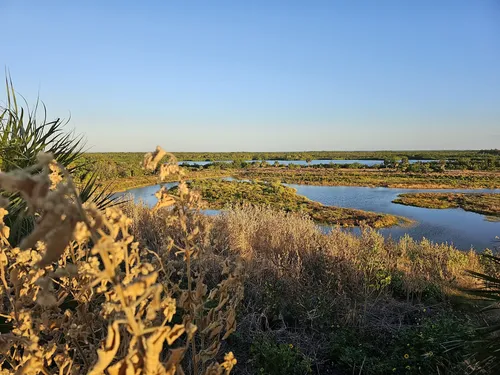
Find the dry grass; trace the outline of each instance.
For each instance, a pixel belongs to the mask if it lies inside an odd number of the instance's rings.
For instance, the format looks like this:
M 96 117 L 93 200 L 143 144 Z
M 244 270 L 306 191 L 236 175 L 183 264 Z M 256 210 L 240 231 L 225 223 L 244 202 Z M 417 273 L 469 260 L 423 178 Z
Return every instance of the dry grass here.
M 430 305 L 435 312 L 447 310 L 452 297 L 460 294 L 459 288 L 471 288 L 477 283 L 464 272 L 469 269 L 482 270 L 479 257 L 475 252 L 462 252 L 447 245 L 433 244 L 426 240 L 418 242 L 406 237 L 396 242 L 388 240 L 372 229 L 365 228 L 359 237 L 337 228 L 327 235 L 321 232 L 313 221 L 304 215 L 287 213 L 266 208 L 246 205 L 232 207 L 216 217 L 205 217 L 204 222 L 205 238 L 199 243 L 212 258 L 205 268 L 215 270 L 222 259 L 241 259 L 244 269 L 245 298 L 239 314 L 238 341 L 230 348 L 244 361 L 251 360 L 251 355 L 248 351 L 253 341 L 264 334 L 284 343 L 292 342 L 302 348 L 318 367 L 319 374 L 328 369 L 329 333 L 337 326 L 358 330 L 364 335 L 373 335 L 380 337 L 397 335 L 415 323 L 411 321 Z M 156 249 L 163 249 L 173 235 L 163 224 L 162 216 L 167 214 L 168 210 L 154 213 L 145 206 L 129 204 L 127 211 L 134 220 L 133 233 L 142 242 Z M 245 373 L 253 372 L 251 364 L 239 369 Z
M 473 189 L 486 188 L 492 189 L 500 188 L 500 173 L 496 171 L 454 171 L 419 173 L 402 172 L 391 169 L 347 169 L 309 168 L 291 169 L 283 167 L 277 168 L 256 168 L 238 171 L 234 176 L 243 179 L 272 181 L 278 179 L 285 183 L 332 186 L 355 186 L 421 189 L 469 188 Z
M 94 206 L 82 206 L 71 177 L 61 165 L 54 166 L 52 155 L 40 154 L 37 165 L 26 169 L 0 175 L 0 186 L 7 191 L 20 193 L 38 219 L 37 227 L 22 241 L 20 248 L 12 248 L 8 241 L 9 232 L 2 220 L 0 241 L 1 315 L 4 322 L 1 338 L 0 365 L 3 373 L 28 374 L 117 374 L 182 374 L 184 368 L 191 374 L 229 374 L 237 361 L 231 352 L 223 356 L 220 352 L 221 344 L 236 328 L 236 308 L 243 295 L 240 266 L 227 260 L 219 264 L 216 284 L 209 286 L 205 280 L 205 260 L 211 257 L 199 246 L 204 235 L 202 216 L 198 213 L 199 195 L 190 191 L 181 181 L 182 190 L 162 224 L 174 229 L 176 236 L 165 241 L 160 252 L 153 252 L 139 245 L 131 234 L 132 220 L 115 208 L 101 212 Z M 146 155 L 144 167 L 154 171 L 162 150 L 158 148 L 154 153 Z M 181 175 L 174 157 L 171 163 L 160 167 L 160 177 L 173 173 Z M 7 211 L 2 207 L 1 219 Z

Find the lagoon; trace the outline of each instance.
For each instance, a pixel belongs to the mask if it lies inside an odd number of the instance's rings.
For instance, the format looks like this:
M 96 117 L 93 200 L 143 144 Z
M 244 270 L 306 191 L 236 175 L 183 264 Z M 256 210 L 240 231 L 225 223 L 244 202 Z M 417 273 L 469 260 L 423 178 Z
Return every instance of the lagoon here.
M 322 204 L 391 214 L 406 217 L 416 222 L 410 226 L 401 226 L 379 229 L 380 233 L 387 237 L 397 239 L 407 234 L 417 240 L 425 238 L 437 243 L 449 243 L 462 250 L 474 249 L 481 250 L 488 248 L 493 249 L 498 243 L 495 236 L 500 236 L 500 221 L 489 220 L 484 215 L 459 209 L 433 209 L 414 207 L 391 203 L 400 193 L 421 192 L 447 192 L 500 193 L 500 189 L 493 190 L 489 189 L 472 190 L 468 189 L 411 189 L 355 187 L 349 186 L 315 186 L 307 185 L 285 184 L 296 189 L 297 193 Z M 119 195 L 131 194 L 136 201 L 142 201 L 149 206 L 153 206 L 157 202 L 154 193 L 159 189 L 160 185 L 154 185 L 130 190 Z M 207 210 L 207 214 L 216 214 L 217 210 Z M 175 183 L 167 183 L 167 187 L 175 186 Z M 356 232 L 359 228 L 351 229 Z

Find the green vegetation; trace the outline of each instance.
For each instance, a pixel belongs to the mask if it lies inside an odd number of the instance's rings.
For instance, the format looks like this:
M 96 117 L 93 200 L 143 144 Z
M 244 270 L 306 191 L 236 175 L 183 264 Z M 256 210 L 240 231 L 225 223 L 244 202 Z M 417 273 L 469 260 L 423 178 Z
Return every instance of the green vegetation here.
M 394 170 L 372 169 L 338 169 L 316 168 L 249 168 L 232 174 L 242 179 L 272 181 L 278 179 L 285 183 L 314 185 L 347 186 L 385 187 L 402 188 L 419 188 L 423 189 L 430 188 L 500 188 L 500 173 L 496 172 L 482 171 L 450 171 L 430 173 L 408 173 Z
M 199 161 L 256 160 L 305 160 L 309 158 L 312 160 L 328 160 L 332 159 L 349 160 L 400 160 L 404 157 L 414 160 L 455 160 L 462 159 L 469 161 L 495 158 L 500 156 L 500 150 L 440 150 L 432 151 L 425 150 L 421 151 L 311 151 L 289 152 L 172 152 L 178 160 Z M 124 158 L 135 159 L 140 160 L 145 152 L 129 152 L 127 153 L 90 153 L 89 155 L 97 159 L 104 157 L 106 158 L 110 157 L 124 160 Z
M 299 349 L 292 344 L 279 344 L 264 337 L 263 339 L 257 340 L 252 344 L 251 348 L 252 360 L 255 361 L 255 366 L 258 370 L 258 374 L 289 375 L 303 375 L 312 374 L 311 361 L 301 353 Z
M 467 291 L 469 294 L 484 301 L 488 304 L 488 310 L 497 313 L 500 311 L 500 257 L 494 255 L 490 250 L 482 255 L 482 260 L 484 272 L 469 271 L 469 274 L 481 282 L 481 287 Z M 478 360 L 481 367 L 491 367 L 492 371 L 497 371 L 500 367 L 500 342 L 498 339 L 500 332 L 500 325 L 491 325 L 487 323 L 480 328 L 481 335 L 475 338 L 474 343 L 475 345 L 473 353 L 474 357 Z
M 276 163 L 271 165 L 265 161 L 258 160 L 256 154 L 254 161 L 248 162 L 244 160 L 251 160 L 250 155 L 235 153 L 227 153 L 227 157 L 235 158 L 233 162 L 212 162 L 206 165 L 184 166 L 190 179 L 217 177 L 236 176 L 243 179 L 272 181 L 277 178 L 286 183 L 310 184 L 317 185 L 374 186 L 412 188 L 500 188 L 500 158 L 495 154 L 484 152 L 475 152 L 475 158 L 463 158 L 451 160 L 447 162 L 419 163 L 410 164 L 404 155 L 402 161 L 398 157 L 386 158 L 383 164 L 370 167 L 357 163 L 341 165 L 330 163 L 306 166 L 293 164 L 282 166 Z M 115 190 L 122 191 L 131 188 L 153 184 L 154 176 L 150 171 L 143 170 L 141 166 L 142 153 L 85 153 L 75 163 L 78 167 L 75 173 L 81 178 L 89 173 L 97 172 L 100 181 L 111 182 Z M 303 153 L 288 153 L 286 157 L 290 158 L 294 155 L 303 160 L 320 156 Z M 346 152 L 343 157 L 354 156 L 367 158 L 377 154 L 358 155 Z M 181 158 L 194 155 L 189 153 L 176 153 L 177 157 Z M 464 151 L 446 155 L 450 157 L 468 153 Z M 200 155 L 208 156 L 212 154 L 201 154 L 189 159 L 201 159 Z M 335 153 L 329 156 L 340 158 Z M 224 154 L 213 154 L 214 158 Z M 438 152 L 433 155 L 438 156 L 442 152 Z M 274 158 L 280 155 L 270 154 Z
M 134 188 L 153 185 L 157 184 L 158 181 L 156 177 L 152 175 L 144 175 L 139 177 L 117 178 L 113 179 L 109 181 L 110 187 L 114 192 L 122 192 Z M 207 170 L 204 169 L 200 170 L 187 170 L 186 177 L 191 180 L 216 178 L 229 177 L 231 176 L 227 171 L 221 170 Z M 175 178 L 167 178 L 164 182 L 171 182 L 175 181 Z
M 392 202 L 400 204 L 419 207 L 440 209 L 455 208 L 461 208 L 467 211 L 470 211 L 492 216 L 500 216 L 500 194 L 490 193 L 492 194 L 466 193 L 404 193 L 406 194 L 401 194 Z
M 189 187 L 200 192 L 202 197 L 208 204 L 209 208 L 218 209 L 237 204 L 247 203 L 268 206 L 290 212 L 299 212 L 307 215 L 317 222 L 328 225 L 357 226 L 364 224 L 376 228 L 386 227 L 409 221 L 392 215 L 375 213 L 352 209 L 326 206 L 296 194 L 294 189 L 284 186 L 278 181 L 272 183 L 216 180 L 198 180 L 188 183 Z M 177 188 L 170 189 L 175 193 Z

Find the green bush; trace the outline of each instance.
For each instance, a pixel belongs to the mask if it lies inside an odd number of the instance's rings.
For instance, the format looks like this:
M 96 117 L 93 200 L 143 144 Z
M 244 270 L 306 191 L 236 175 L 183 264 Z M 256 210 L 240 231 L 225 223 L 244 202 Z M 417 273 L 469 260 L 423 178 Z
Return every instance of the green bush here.
M 258 374 L 273 375 L 303 375 L 312 373 L 311 364 L 311 360 L 304 356 L 297 347 L 292 344 L 279 344 L 267 338 L 263 338 L 252 344 L 251 351 L 252 357 Z
M 330 351 L 331 360 L 346 371 L 358 373 L 362 370 L 362 374 L 429 374 L 433 373 L 446 374 L 458 374 L 465 373 L 465 364 L 463 360 L 467 350 L 466 346 L 453 347 L 451 343 L 472 337 L 474 332 L 472 324 L 464 317 L 459 318 L 453 315 L 447 314 L 432 316 L 430 311 L 424 308 L 413 319 L 413 324 L 404 329 L 395 331 L 392 335 L 385 335 L 374 333 L 370 335 L 364 334 L 357 329 L 341 327 L 333 333 Z

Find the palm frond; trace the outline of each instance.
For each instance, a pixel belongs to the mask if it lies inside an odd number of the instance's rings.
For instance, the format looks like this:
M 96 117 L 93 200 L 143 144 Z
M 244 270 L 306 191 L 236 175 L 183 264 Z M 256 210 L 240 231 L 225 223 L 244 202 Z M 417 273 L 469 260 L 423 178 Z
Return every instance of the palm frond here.
M 472 296 L 473 296 L 489 305 L 481 309 L 482 313 L 499 311 L 500 307 L 500 279 L 499 275 L 500 263 L 500 257 L 489 254 L 482 254 L 483 259 L 489 263 L 488 272 L 482 273 L 468 270 L 468 274 L 481 282 L 482 286 L 475 289 L 468 289 L 463 291 Z M 474 349 L 472 354 L 484 368 L 496 369 L 500 368 L 500 323 L 496 322 L 489 322 L 476 330 L 476 337 L 470 343 Z
M 92 171 L 87 178 L 84 178 L 84 183 L 80 190 L 79 194 L 82 202 L 86 202 L 88 201 L 93 203 L 101 210 L 107 207 L 109 207 L 123 203 L 123 200 L 119 199 L 114 193 L 111 189 L 111 184 L 105 185 L 99 184 L 97 180 L 98 174 Z
M 76 172 L 81 165 L 77 161 L 83 156 L 85 143 L 83 137 L 67 131 L 66 126 L 69 120 L 63 120 L 59 118 L 48 120 L 47 109 L 44 103 L 37 99 L 34 106 L 30 108 L 26 99 L 15 92 L 11 77 L 7 74 L 5 79 L 7 95 L 6 108 L 0 108 L 0 170 L 7 172 L 28 167 L 36 164 L 37 155 L 41 152 L 51 152 L 60 165 L 71 173 Z M 32 230 L 35 218 L 28 212 L 25 202 L 17 195 L 4 195 L 10 199 L 9 213 L 5 220 L 11 228 L 10 244 L 15 245 L 28 233 Z M 101 208 L 118 203 L 111 192 L 110 187 L 97 184 L 97 176 L 96 175 L 84 182 L 80 196 L 82 202 L 91 201 Z M 17 99 L 18 94 L 23 100 L 21 102 Z

